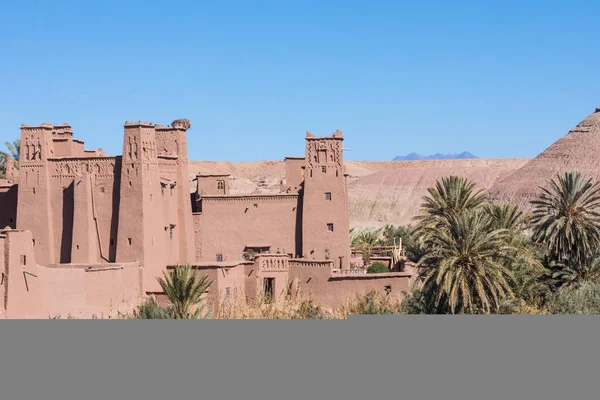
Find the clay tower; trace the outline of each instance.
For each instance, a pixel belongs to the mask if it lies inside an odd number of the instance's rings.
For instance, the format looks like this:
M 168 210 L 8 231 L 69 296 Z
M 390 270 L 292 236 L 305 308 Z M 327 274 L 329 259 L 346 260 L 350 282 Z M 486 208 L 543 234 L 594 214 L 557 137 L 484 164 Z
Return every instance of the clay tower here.
M 306 257 L 323 260 L 329 258 L 334 262 L 335 268 L 348 269 L 350 256 L 349 221 L 346 177 L 342 154 L 342 146 L 343 138 L 342 134 L 338 129 L 331 137 L 316 137 L 308 131 L 306 137 L 306 146 L 302 218 L 302 249 Z
M 155 126 L 151 123 L 141 122 L 126 122 L 124 129 L 124 141 L 121 170 L 119 214 L 116 261 L 121 262 L 139 261 L 144 267 L 144 273 L 147 291 L 159 291 L 155 277 L 160 275 L 166 264 L 162 227 L 158 217 L 162 214 L 159 199 L 161 188 L 158 170 L 158 160 L 156 146 Z
M 54 155 L 52 137 L 53 126 L 49 124 L 42 124 L 38 126 L 21 125 L 20 169 L 18 190 L 17 229 L 32 231 L 36 262 L 43 264 L 52 264 L 58 261 L 55 256 L 53 222 L 50 187 L 50 165 L 48 159 Z

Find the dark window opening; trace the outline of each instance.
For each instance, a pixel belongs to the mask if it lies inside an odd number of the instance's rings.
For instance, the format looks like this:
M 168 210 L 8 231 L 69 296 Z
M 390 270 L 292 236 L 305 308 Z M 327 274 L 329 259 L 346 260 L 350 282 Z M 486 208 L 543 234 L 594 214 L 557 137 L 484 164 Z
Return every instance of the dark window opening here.
M 105 193 L 105 188 L 103 185 L 101 188 L 100 186 L 100 191 L 101 193 Z
M 32 239 L 33 246 L 35 246 L 35 239 Z
M 130 238 L 128 238 L 128 245 L 132 245 L 132 239 Z
M 392 289 L 391 290 L 391 285 L 387 285 L 384 287 L 386 294 L 390 294 Z
M 264 278 L 264 292 L 265 298 L 267 302 L 272 302 L 273 298 L 274 288 L 274 282 L 275 278 Z
M 80 246 L 79 248 L 79 245 L 76 245 L 76 249 L 79 250 Z
M 326 173 L 327 169 L 327 167 L 326 166 L 322 166 L 321 170 L 322 170 L 323 173 Z
M 161 193 L 164 197 L 165 191 L 165 186 L 161 185 Z
M 325 199 L 327 200 L 331 200 L 331 194 L 330 192 L 326 192 L 325 195 Z
M 174 188 L 172 185 L 170 188 L 170 195 L 173 196 Z
M 223 257 L 222 254 L 217 254 L 216 256 L 216 260 L 217 262 L 221 262 L 223 261 Z
M 328 223 L 327 226 L 328 231 L 329 231 L 333 232 L 334 228 L 333 227 L 333 223 Z
M 26 265 L 27 262 L 26 255 L 21 255 L 20 258 L 21 265 Z
M 217 180 L 217 189 L 221 190 L 224 189 L 224 182 L 223 180 L 219 180 L 218 182 Z

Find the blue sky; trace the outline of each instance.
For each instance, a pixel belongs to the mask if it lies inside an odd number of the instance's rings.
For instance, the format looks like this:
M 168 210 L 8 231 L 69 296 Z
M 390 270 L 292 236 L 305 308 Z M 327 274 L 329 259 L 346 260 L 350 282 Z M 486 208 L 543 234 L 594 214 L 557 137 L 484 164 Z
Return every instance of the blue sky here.
M 320 136 L 343 130 L 348 160 L 385 160 L 413 151 L 425 154 L 469 151 L 481 157 L 533 157 L 600 106 L 600 1 L 262 1 L 94 1 L 5 1 L 0 2 L 0 138 L 2 142 L 18 137 L 20 124 L 69 122 L 89 149 L 101 147 L 111 155 L 121 154 L 124 120 L 144 120 L 167 124 L 178 118 L 190 118 L 193 127 L 188 133 L 189 155 L 192 159 L 248 161 L 303 154 L 306 129 Z

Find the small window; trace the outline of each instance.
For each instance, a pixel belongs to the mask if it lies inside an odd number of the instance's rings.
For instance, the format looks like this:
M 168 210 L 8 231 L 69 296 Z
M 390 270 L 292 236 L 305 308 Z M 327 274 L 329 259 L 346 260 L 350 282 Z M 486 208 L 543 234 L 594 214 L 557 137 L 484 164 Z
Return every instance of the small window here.
M 130 238 L 128 238 L 128 245 L 132 245 L 132 239 Z
M 33 194 L 37 193 L 36 192 L 35 186 L 32 190 Z
M 325 195 L 325 199 L 327 200 L 331 200 L 331 194 L 330 192 L 326 192 Z
M 219 180 L 218 182 L 217 180 L 217 189 L 221 190 L 224 189 L 224 182 L 223 180 Z
M 35 245 L 35 239 L 32 239 L 33 245 L 34 247 Z
M 79 250 L 80 246 L 79 248 L 79 245 L 76 245 L 76 249 Z
M 223 261 L 223 257 L 222 254 L 217 254 L 216 256 L 216 260 L 217 262 L 221 262 Z
M 161 185 L 161 193 L 164 197 L 165 191 L 165 186 L 163 185 Z
M 328 231 L 334 232 L 332 231 L 334 230 L 333 223 L 328 223 L 327 226 Z
M 173 196 L 174 188 L 174 186 L 170 186 L 170 195 Z
M 100 187 L 100 192 L 103 193 L 105 193 L 105 187 L 103 186 Z
M 27 262 L 26 255 L 21 255 L 20 258 L 21 265 L 26 265 Z
M 326 166 L 322 166 L 321 170 L 322 170 L 323 173 L 326 173 L 327 169 L 327 167 Z

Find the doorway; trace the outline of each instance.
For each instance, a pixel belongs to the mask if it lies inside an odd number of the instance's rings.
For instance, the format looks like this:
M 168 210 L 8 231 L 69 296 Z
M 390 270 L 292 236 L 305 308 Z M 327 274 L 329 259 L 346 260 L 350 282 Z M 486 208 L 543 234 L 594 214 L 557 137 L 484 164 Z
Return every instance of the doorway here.
M 264 278 L 264 290 L 265 300 L 269 303 L 273 301 L 275 278 L 269 277 L 271 278 Z

